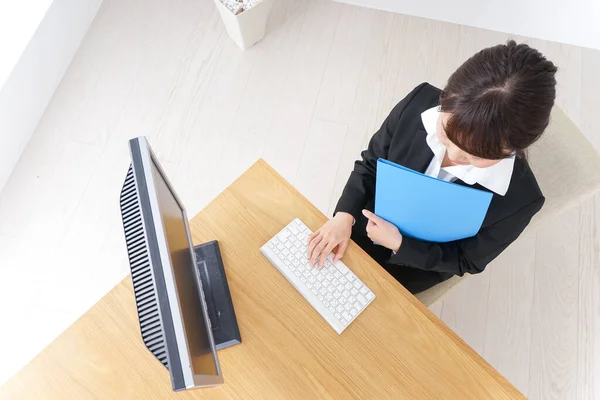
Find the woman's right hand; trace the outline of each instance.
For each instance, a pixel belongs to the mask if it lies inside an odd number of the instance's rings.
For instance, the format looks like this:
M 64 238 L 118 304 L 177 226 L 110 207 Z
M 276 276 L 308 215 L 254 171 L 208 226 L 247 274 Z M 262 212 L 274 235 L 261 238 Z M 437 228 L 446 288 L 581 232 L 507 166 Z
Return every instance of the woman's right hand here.
M 338 212 L 334 217 L 324 224 L 321 228 L 316 231 L 309 237 L 307 253 L 311 265 L 316 266 L 317 259 L 319 262 L 319 267 L 323 266 L 327 257 L 337 245 L 338 248 L 335 254 L 333 262 L 335 262 L 342 258 L 350 240 L 354 218 L 351 214 L 343 212 Z

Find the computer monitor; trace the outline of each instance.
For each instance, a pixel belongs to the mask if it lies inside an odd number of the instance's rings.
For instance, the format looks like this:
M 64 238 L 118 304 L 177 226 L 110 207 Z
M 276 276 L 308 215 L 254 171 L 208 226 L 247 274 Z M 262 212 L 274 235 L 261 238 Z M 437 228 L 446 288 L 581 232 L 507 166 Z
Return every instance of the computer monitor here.
M 192 242 L 185 209 L 172 187 L 145 138 L 141 137 L 130 140 L 131 165 L 121 192 L 120 204 L 142 340 L 151 353 L 169 370 L 173 389 L 178 390 L 219 385 L 223 383 L 205 295 L 213 297 L 213 293 L 205 293 L 211 289 L 211 276 L 200 276 L 204 273 L 197 266 L 197 259 Z M 219 298 L 228 297 L 230 309 L 225 312 L 235 319 L 226 281 L 223 270 L 220 276 L 226 287 L 219 286 Z M 227 339 L 227 345 L 241 342 L 236 322 L 233 331 L 237 336 L 235 340 Z M 201 261 L 202 269 L 206 271 L 206 263 Z M 211 304 L 211 308 L 219 308 L 219 304 Z

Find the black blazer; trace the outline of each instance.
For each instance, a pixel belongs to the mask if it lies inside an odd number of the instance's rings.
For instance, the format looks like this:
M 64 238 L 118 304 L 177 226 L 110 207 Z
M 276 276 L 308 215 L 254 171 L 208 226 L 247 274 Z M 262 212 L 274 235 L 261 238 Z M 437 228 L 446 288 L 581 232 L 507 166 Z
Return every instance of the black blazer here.
M 405 237 L 397 254 L 393 256 L 390 251 L 385 253 L 389 260 L 377 260 L 381 262 L 403 265 L 427 271 L 437 272 L 447 276 L 482 272 L 488 264 L 516 239 L 543 205 L 544 198 L 526 159 L 517 157 L 508 191 L 503 197 L 494 193 L 492 201 L 480 230 L 476 236 L 448 243 L 432 243 Z M 426 142 L 427 134 L 421 120 L 421 113 L 430 108 L 439 105 L 440 90 L 424 82 L 396 105 L 379 130 L 372 138 L 367 149 L 362 152 L 362 160 L 357 161 L 335 210 L 349 213 L 354 216 L 362 234 L 367 235 L 363 228 L 367 222 L 360 211 L 364 208 L 373 211 L 377 158 L 383 158 L 423 173 L 434 156 Z M 455 183 L 489 191 L 480 185 L 469 185 L 458 179 Z M 440 207 L 444 207 L 444 201 L 440 198 Z

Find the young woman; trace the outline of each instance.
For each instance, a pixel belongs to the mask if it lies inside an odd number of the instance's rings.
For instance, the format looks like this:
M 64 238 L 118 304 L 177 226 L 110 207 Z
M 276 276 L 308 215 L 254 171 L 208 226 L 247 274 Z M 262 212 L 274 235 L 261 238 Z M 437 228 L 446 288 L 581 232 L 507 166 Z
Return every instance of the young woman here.
M 421 84 L 396 105 L 362 154 L 362 160 L 357 161 L 335 210 L 334 217 L 310 236 L 308 255 L 312 264 L 324 262 L 325 256 L 336 248 L 335 259 L 341 259 L 351 238 L 409 290 L 413 293 L 421 292 L 455 275 L 479 273 L 512 242 L 518 237 L 544 203 L 544 198 L 524 155 L 526 149 L 540 137 L 547 126 L 555 98 L 555 74 L 558 69 L 539 52 L 526 45 L 510 41 L 505 45 L 500 45 L 482 50 L 469 59 L 453 73 L 442 91 L 426 83 Z M 377 158 L 383 158 L 440 179 L 492 192 L 493 198 L 481 228 L 476 236 L 448 243 L 431 243 L 403 236 L 395 226 L 373 214 Z M 452 207 L 440 198 L 438 206 L 452 214 Z

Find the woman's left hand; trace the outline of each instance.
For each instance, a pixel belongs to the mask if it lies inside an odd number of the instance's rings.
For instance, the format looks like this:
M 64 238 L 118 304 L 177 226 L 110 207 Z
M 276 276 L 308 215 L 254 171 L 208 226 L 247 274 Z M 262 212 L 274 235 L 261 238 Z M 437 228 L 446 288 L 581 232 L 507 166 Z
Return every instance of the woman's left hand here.
M 366 231 L 369 238 L 375 243 L 396 252 L 398 251 L 402 243 L 402 235 L 396 226 L 389 222 L 377 216 L 373 213 L 363 208 L 362 213 L 369 220 L 366 227 Z

